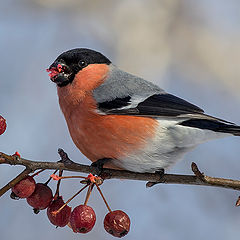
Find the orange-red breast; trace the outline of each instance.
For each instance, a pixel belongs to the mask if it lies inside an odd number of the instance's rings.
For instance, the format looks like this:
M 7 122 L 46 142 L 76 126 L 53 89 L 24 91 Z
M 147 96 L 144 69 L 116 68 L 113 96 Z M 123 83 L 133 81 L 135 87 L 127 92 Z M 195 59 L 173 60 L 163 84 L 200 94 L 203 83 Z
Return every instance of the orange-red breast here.
M 121 70 L 112 64 L 110 60 L 100 53 L 89 49 L 78 48 L 62 53 L 48 69 L 51 80 L 56 83 L 60 106 L 66 120 L 70 134 L 75 144 L 84 155 L 94 162 L 99 159 L 108 158 L 112 159 L 108 166 L 121 168 L 137 172 L 152 172 L 170 167 L 187 152 L 199 144 L 211 139 L 232 135 L 240 135 L 240 127 L 232 123 L 206 115 L 202 109 L 182 99 L 172 95 L 150 82 Z

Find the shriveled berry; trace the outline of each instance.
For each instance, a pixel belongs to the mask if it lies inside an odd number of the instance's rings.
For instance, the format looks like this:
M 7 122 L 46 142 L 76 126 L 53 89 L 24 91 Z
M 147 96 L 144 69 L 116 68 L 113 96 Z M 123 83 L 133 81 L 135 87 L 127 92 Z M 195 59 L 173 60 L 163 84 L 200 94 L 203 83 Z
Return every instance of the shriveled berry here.
M 71 207 L 70 207 L 66 205 L 61 211 L 57 212 L 64 204 L 64 202 L 61 196 L 54 200 L 53 200 L 50 204 L 47 209 L 47 215 L 51 223 L 56 226 L 63 227 L 67 225 L 69 221 L 71 212 Z
M 27 198 L 27 201 L 29 205 L 33 207 L 36 211 L 37 213 L 37 210 L 41 210 L 47 208 L 52 200 L 53 199 L 52 190 L 46 185 L 42 183 L 37 183 L 35 189 L 35 190 L 32 195 Z
M 6 125 L 7 127 L 6 122 L 6 121 L 0 114 L 0 135 L 4 133 L 6 129 Z
M 75 207 L 71 214 L 70 219 L 70 225 L 74 232 L 82 233 L 86 233 L 92 230 L 92 229 L 95 224 L 96 220 L 96 216 L 94 211 L 90 206 L 84 205 L 80 205 L 76 207 Z
M 124 212 L 120 210 L 117 210 L 110 212 L 105 216 L 104 221 L 104 227 L 107 232 L 116 237 L 118 237 L 120 238 L 124 236 L 129 232 L 130 228 L 130 220 L 127 214 Z
M 28 175 L 29 176 L 27 176 L 16 184 L 12 189 L 12 191 L 17 197 L 22 198 L 26 198 L 28 197 L 34 192 L 36 183 L 33 177 Z

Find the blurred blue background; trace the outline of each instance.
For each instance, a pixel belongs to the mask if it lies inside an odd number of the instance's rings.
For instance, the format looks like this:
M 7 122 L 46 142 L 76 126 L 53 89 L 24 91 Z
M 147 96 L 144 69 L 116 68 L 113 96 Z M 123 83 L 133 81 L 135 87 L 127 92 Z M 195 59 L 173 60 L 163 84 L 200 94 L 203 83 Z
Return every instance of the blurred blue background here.
M 188 0 L 123 0 L 119 1 L 99 0 L 0 0 L 0 69 L 1 73 L 0 88 L 0 114 L 7 119 L 8 127 L 6 133 L 0 137 L 0 151 L 12 154 L 17 150 L 26 159 L 58 161 L 57 148 L 61 147 L 68 152 L 71 159 L 87 164 L 91 163 L 76 148 L 70 137 L 62 114 L 59 109 L 55 84 L 51 83 L 45 70 L 60 53 L 71 48 L 82 47 L 92 48 L 103 53 L 122 69 L 145 78 L 158 84 L 167 91 L 194 103 L 204 109 L 208 113 L 240 124 L 240 72 L 239 68 L 240 56 L 240 2 L 236 0 L 204 0 L 200 1 Z M 162 239 L 166 240 L 207 239 L 238 239 L 240 232 L 240 209 L 233 206 L 239 194 L 235 191 L 215 188 L 185 186 L 181 185 L 159 185 L 147 190 L 143 181 L 109 180 L 104 183 L 102 189 L 112 209 L 121 209 L 128 213 L 132 221 L 131 232 L 123 239 Z M 113 239 L 103 228 L 103 219 L 107 211 L 99 195 L 94 191 L 89 203 L 96 211 L 97 221 L 93 231 L 83 236 L 74 234 L 68 227 L 55 229 L 49 222 L 44 211 L 35 216 L 25 200 L 15 201 L 11 200 L 8 192 L 0 200 L 0 240 L 22 239 L 26 240 L 55 239 Z M 193 160 L 207 175 L 238 179 L 240 170 L 239 162 L 240 148 L 240 138 L 231 137 L 202 144 L 169 171 L 173 173 L 191 174 L 190 165 Z M 0 165 L 0 184 L 4 185 L 23 169 Z M 79 186 L 76 180 L 66 180 L 62 185 L 62 193 L 65 200 L 78 190 Z M 71 207 L 83 203 L 85 194 L 72 201 Z M 47 172 L 38 177 L 37 181 L 44 181 L 51 172 Z M 54 189 L 56 183 L 51 184 Z

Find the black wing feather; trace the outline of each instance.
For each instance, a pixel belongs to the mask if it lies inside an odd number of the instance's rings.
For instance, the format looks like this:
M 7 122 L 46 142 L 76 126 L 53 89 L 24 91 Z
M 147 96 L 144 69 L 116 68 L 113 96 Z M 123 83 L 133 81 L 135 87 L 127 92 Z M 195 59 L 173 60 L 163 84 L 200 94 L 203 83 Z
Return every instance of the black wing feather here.
M 103 102 L 98 104 L 98 108 L 101 110 L 105 111 L 121 108 L 129 105 L 130 104 L 130 100 L 131 98 L 129 95 L 128 97 L 122 98 L 115 98 L 114 100 L 110 101 Z
M 229 133 L 238 136 L 240 136 L 240 126 L 238 126 L 234 124 L 226 124 L 226 123 L 215 120 L 199 119 L 190 119 L 180 123 L 180 125 L 185 126 L 197 128 L 211 130 L 216 132 Z
M 203 113 L 204 111 L 198 107 L 182 99 L 170 94 L 155 94 L 146 99 L 138 104 L 135 108 L 127 108 L 131 101 L 131 97 L 130 96 L 123 98 L 117 98 L 111 101 L 104 102 L 98 104 L 98 108 L 102 111 L 108 114 L 134 115 L 140 115 L 156 117 L 159 116 L 177 116 L 182 114 L 197 113 Z

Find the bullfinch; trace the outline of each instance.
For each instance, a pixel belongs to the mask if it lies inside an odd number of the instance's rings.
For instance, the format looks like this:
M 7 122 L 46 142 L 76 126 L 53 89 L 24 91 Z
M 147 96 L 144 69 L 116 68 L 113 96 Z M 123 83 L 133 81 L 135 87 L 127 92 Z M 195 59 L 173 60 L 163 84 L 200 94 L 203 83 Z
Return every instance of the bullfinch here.
M 191 150 L 199 144 L 209 140 L 233 135 L 240 136 L 240 127 L 230 122 L 205 114 L 202 109 L 180 98 L 166 92 L 155 84 L 121 70 L 111 63 L 109 59 L 99 52 L 90 49 L 78 48 L 61 53 L 47 70 L 51 79 L 57 86 L 60 107 L 65 117 L 72 140 L 80 151 L 93 162 L 108 158 L 104 167 L 123 169 L 135 172 L 153 172 L 168 168 L 182 158 L 185 153 Z

